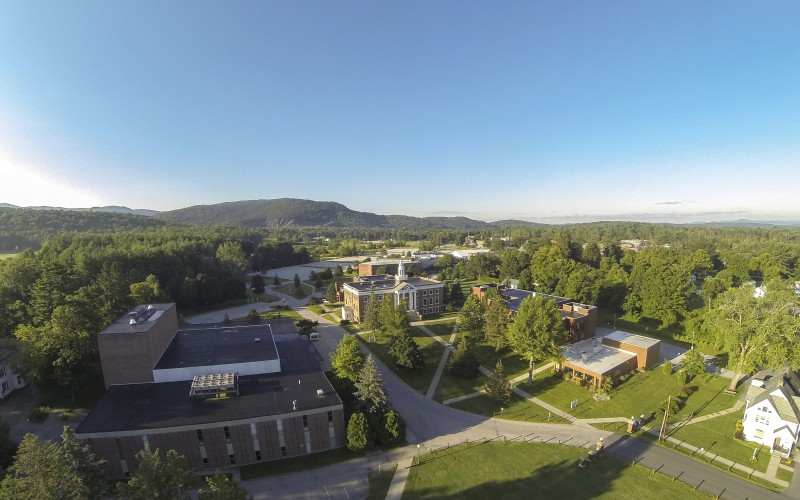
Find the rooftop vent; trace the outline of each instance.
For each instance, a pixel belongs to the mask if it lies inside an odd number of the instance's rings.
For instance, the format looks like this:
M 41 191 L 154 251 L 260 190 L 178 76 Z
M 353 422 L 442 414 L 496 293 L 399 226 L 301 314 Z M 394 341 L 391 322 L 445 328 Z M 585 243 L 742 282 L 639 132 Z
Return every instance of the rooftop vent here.
M 316 394 L 317 392 L 317 397 L 321 397 L 324 396 L 324 391 L 321 389 L 317 389 Z
M 153 309 L 153 305 L 151 304 L 149 304 L 147 308 L 148 310 Z
M 194 376 L 189 394 L 190 398 L 204 399 L 217 398 L 222 398 L 230 396 L 239 395 L 238 384 L 238 375 L 234 373 L 226 373 L 224 374 L 214 374 Z
M 131 325 L 133 325 L 137 324 L 137 322 L 135 318 L 131 318 L 129 321 L 130 326 Z
M 255 342 L 260 342 L 261 340 L 261 338 L 259 337 L 257 337 L 255 338 L 254 339 Z

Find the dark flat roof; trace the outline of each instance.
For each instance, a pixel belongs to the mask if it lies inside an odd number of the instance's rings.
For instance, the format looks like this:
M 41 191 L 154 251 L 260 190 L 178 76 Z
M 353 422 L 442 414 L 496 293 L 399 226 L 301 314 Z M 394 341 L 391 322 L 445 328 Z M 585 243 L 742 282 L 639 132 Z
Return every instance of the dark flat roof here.
M 273 339 L 273 332 L 297 331 L 292 319 L 280 319 L 254 325 L 198 325 L 179 330 L 153 369 L 157 370 L 196 366 L 242 363 L 277 359 L 278 355 Z
M 341 400 L 322 371 L 319 364 L 322 358 L 307 337 L 295 333 L 274 335 L 283 370 L 280 374 L 240 377 L 239 382 L 240 395 L 226 398 L 203 400 L 189 398 L 190 381 L 112 386 L 76 430 L 76 434 L 110 433 L 129 431 L 146 431 L 165 427 L 198 425 L 240 420 L 293 412 L 293 401 L 297 400 L 297 408 L 294 412 L 300 414 L 311 409 L 341 405 Z M 323 395 L 317 397 L 317 389 L 322 389 Z
M 176 307 L 174 303 L 159 303 L 147 305 L 139 305 L 133 308 L 126 314 L 118 318 L 106 328 L 102 330 L 99 334 L 127 333 L 134 332 L 143 333 L 149 331 L 152 326 L 157 323 L 164 313 L 169 310 Z M 138 320 L 133 324 L 129 323 L 132 317 Z

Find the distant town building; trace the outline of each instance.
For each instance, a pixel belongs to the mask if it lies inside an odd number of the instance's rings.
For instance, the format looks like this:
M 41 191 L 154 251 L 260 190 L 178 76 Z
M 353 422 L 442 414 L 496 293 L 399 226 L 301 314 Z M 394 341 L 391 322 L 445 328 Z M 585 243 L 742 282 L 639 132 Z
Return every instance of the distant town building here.
M 89 443 L 95 454 L 107 461 L 107 472 L 112 479 L 122 479 L 129 476 L 136 464 L 135 455 L 142 449 L 174 450 L 185 456 L 189 465 L 198 470 L 211 471 L 289 457 L 299 456 L 343 446 L 346 442 L 343 404 L 320 367 L 321 357 L 307 337 L 300 335 L 291 319 L 278 319 L 254 325 L 192 325 L 179 329 L 175 304 L 154 304 L 137 307 L 98 334 L 98 343 L 107 392 L 76 429 L 76 437 Z
M 358 276 L 371 276 L 388 274 L 389 275 L 397 275 L 400 264 L 403 263 L 406 273 L 411 270 L 413 274 L 417 275 L 421 273 L 423 269 L 422 263 L 418 261 L 404 261 L 401 259 L 379 259 L 358 264 Z
M 392 300 L 394 304 L 398 304 L 405 299 L 409 313 L 421 316 L 443 312 L 445 301 L 443 283 L 432 279 L 413 277 L 409 277 L 405 272 L 405 265 L 402 261 L 398 263 L 397 275 L 358 276 L 353 281 L 342 285 L 343 299 L 342 318 L 348 320 L 362 322 L 366 313 L 367 303 L 372 293 L 377 301 Z
M 450 253 L 455 257 L 459 259 L 466 260 L 477 254 L 487 253 L 491 253 L 493 251 L 489 249 L 469 249 L 465 250 L 455 250 Z
M 633 239 L 628 240 L 620 240 L 620 248 L 624 250 L 630 250 L 637 251 L 645 249 L 650 246 L 650 242 L 647 240 Z

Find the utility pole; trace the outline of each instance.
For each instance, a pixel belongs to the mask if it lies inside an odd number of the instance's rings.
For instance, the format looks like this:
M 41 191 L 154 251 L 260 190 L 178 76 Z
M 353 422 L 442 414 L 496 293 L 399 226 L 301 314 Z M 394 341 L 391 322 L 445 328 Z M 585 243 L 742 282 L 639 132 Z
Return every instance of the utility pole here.
M 666 436 L 667 423 L 668 421 L 671 403 L 671 394 L 668 398 L 667 405 L 665 411 L 664 418 L 660 432 L 659 436 L 659 440 L 663 440 Z

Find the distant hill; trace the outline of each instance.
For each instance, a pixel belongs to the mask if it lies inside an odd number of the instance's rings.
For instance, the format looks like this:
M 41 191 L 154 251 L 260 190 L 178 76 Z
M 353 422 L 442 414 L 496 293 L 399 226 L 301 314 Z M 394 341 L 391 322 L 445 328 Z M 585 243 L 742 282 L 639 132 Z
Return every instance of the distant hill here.
M 500 228 L 519 227 L 529 227 L 546 226 L 546 224 L 538 223 L 529 221 L 508 219 L 492 222 L 491 224 L 496 227 Z
M 150 216 L 158 213 L 158 211 L 146 209 L 132 209 L 122 206 L 111 206 L 84 208 L 72 208 L 45 206 L 34 206 L 20 207 L 12 204 L 4 203 L 0 203 L 0 208 L 23 208 L 31 210 L 48 211 L 72 211 L 83 212 L 87 211 L 94 212 L 123 213 L 125 214 Z
M 0 207 L 0 251 L 11 251 L 28 248 L 38 248 L 46 238 L 62 233 L 89 231 L 104 232 L 163 227 L 168 223 L 146 216 L 123 213 L 67 210 L 32 208 L 16 208 Z
M 461 217 L 426 217 L 422 218 L 400 215 L 381 215 L 368 212 L 355 211 L 339 203 L 286 198 L 267 200 L 252 200 L 229 202 L 211 205 L 200 205 L 171 211 L 161 212 L 153 216 L 156 219 L 171 223 L 195 225 L 229 225 L 251 227 L 317 226 L 340 227 L 373 227 L 395 229 L 477 229 L 494 227 L 489 223 Z

